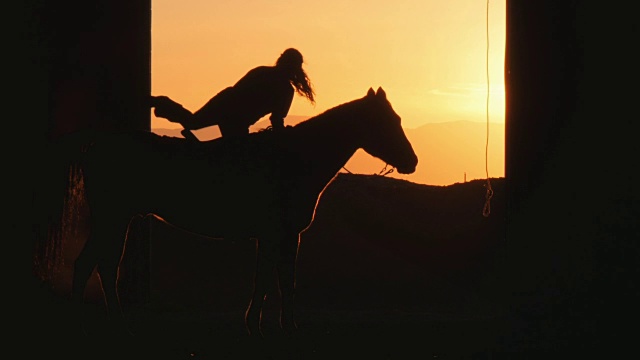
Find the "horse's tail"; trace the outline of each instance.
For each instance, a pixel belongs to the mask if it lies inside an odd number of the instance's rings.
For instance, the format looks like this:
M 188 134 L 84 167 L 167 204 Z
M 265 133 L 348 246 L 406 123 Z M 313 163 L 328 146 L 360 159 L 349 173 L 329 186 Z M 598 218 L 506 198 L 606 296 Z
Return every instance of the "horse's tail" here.
M 54 280 L 64 261 L 63 253 L 65 242 L 78 236 L 78 226 L 89 214 L 84 193 L 84 180 L 82 170 L 84 155 L 95 138 L 95 133 L 91 131 L 83 131 L 51 140 L 47 146 L 43 165 L 47 175 L 36 189 L 37 193 L 34 200 L 40 202 L 41 217 L 35 226 L 36 230 L 33 258 L 33 274 L 41 280 L 53 285 Z

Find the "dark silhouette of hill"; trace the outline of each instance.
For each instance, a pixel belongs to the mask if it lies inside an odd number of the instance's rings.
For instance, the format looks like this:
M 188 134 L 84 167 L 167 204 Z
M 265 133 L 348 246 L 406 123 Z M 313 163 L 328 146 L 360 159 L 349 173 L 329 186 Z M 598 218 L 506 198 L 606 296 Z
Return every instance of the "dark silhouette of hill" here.
M 317 311 L 387 312 L 391 311 L 430 312 L 469 316 L 492 316 L 498 309 L 500 296 L 493 284 L 498 275 L 494 273 L 504 239 L 504 178 L 490 179 L 494 195 L 491 201 L 491 213 L 487 218 L 482 215 L 486 191 L 486 179 L 445 186 L 428 186 L 382 176 L 340 174 L 322 194 L 312 226 L 302 234 L 298 262 L 297 290 L 298 308 Z M 245 307 L 246 297 L 250 294 L 255 255 L 255 243 L 251 241 L 218 241 L 191 235 L 156 221 L 152 228 L 152 262 L 153 298 L 157 306 L 178 311 L 186 310 L 239 311 Z
M 486 191 L 486 179 L 444 186 L 428 186 L 382 176 L 340 174 L 321 195 L 313 225 L 302 234 L 298 260 L 296 309 L 300 334 L 293 342 L 281 343 L 276 334 L 279 297 L 276 287 L 269 291 L 263 315 L 267 342 L 263 345 L 247 342 L 241 322 L 248 297 L 251 293 L 256 250 L 254 241 L 213 240 L 193 235 L 159 222 L 152 223 L 151 303 L 133 317 L 134 330 L 167 358 L 192 352 L 201 358 L 218 358 L 226 354 L 232 359 L 271 354 L 275 358 L 315 359 L 365 357 L 371 359 L 410 358 L 421 352 L 433 357 L 466 359 L 492 352 L 499 344 L 507 306 L 500 265 L 504 243 L 504 178 L 490 179 L 494 193 L 488 218 L 482 215 Z
M 408 175 L 392 173 L 391 177 L 406 180 L 420 184 L 439 185 L 447 185 L 464 181 L 465 172 L 467 181 L 486 178 L 485 155 L 487 123 L 462 120 L 426 124 L 416 128 L 404 129 L 420 160 L 415 173 Z M 504 177 L 505 131 L 505 125 L 501 123 L 489 123 L 489 177 Z M 367 154 L 360 149 L 348 162 L 346 168 L 353 173 L 368 174 L 378 173 L 385 165 L 382 161 Z M 219 137 L 221 132 L 214 126 L 193 132 L 202 140 L 206 140 Z M 152 131 L 160 135 L 180 137 L 180 129 L 167 129 L 157 128 Z M 288 125 L 294 125 L 309 118 L 305 116 L 288 116 L 284 123 Z M 269 119 L 262 119 L 251 127 L 251 132 L 269 126 Z

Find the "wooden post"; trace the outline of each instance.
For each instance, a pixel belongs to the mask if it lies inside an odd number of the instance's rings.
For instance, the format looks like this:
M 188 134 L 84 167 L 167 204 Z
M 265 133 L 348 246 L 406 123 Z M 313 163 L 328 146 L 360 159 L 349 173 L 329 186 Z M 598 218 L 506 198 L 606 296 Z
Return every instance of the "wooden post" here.
M 509 332 L 511 351 L 579 351 L 623 354 L 622 348 L 632 349 L 634 342 L 632 332 L 613 330 L 633 328 L 637 325 L 639 294 L 634 285 L 640 260 L 637 224 L 640 202 L 636 188 L 639 181 L 637 172 L 627 173 L 628 162 L 637 152 L 637 132 L 632 131 L 637 100 L 634 92 L 603 91 L 602 84 L 608 89 L 623 89 L 637 71 L 638 57 L 630 45 L 634 40 L 636 15 L 623 7 L 588 2 L 544 0 L 531 2 L 507 0 L 507 22 L 505 67 L 506 117 L 505 169 L 507 192 L 507 266 L 505 270 L 510 305 L 516 320 Z M 577 181 L 575 173 L 587 174 Z
M 75 0 L 59 2 L 33 0 L 33 38 L 41 48 L 36 58 L 46 75 L 45 95 L 40 103 L 46 107 L 47 116 L 42 116 L 41 129 L 46 142 L 53 142 L 65 135 L 76 134 L 88 129 L 109 132 L 136 130 L 150 131 L 151 124 L 149 102 L 151 83 L 150 55 L 151 37 L 151 0 Z M 127 244 L 120 280 L 124 290 L 122 298 L 125 304 L 145 302 L 148 297 L 148 269 L 140 270 L 148 262 L 139 260 L 149 256 L 149 238 Z M 62 166 L 67 159 L 59 159 Z M 67 248 L 78 244 L 66 244 Z M 130 284 L 136 284 L 132 291 Z

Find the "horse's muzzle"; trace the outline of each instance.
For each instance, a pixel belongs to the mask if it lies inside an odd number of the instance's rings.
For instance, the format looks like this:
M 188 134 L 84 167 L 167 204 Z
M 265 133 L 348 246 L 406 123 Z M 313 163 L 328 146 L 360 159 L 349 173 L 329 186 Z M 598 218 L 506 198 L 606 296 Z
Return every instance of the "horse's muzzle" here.
M 408 166 L 404 167 L 396 167 L 398 173 L 403 174 L 411 174 L 415 172 L 416 168 L 416 166 Z
M 401 174 L 411 174 L 415 172 L 417 166 L 418 160 L 417 156 L 413 155 L 410 162 L 409 160 L 406 164 L 396 166 L 396 170 Z

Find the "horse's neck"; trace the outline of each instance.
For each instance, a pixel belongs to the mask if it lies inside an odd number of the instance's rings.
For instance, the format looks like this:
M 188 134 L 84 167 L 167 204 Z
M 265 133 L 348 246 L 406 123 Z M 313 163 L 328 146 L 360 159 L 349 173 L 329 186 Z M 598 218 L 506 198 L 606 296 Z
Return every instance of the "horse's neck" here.
M 344 111 L 335 114 L 335 116 L 321 116 L 296 126 L 298 133 L 296 137 L 301 143 L 301 147 L 306 150 L 304 156 L 308 160 L 307 162 L 313 169 L 313 173 L 323 173 L 332 178 L 343 167 L 359 148 L 361 142 L 359 136 L 363 131 L 358 131 L 357 125 L 357 120 L 354 113 L 349 111 Z

